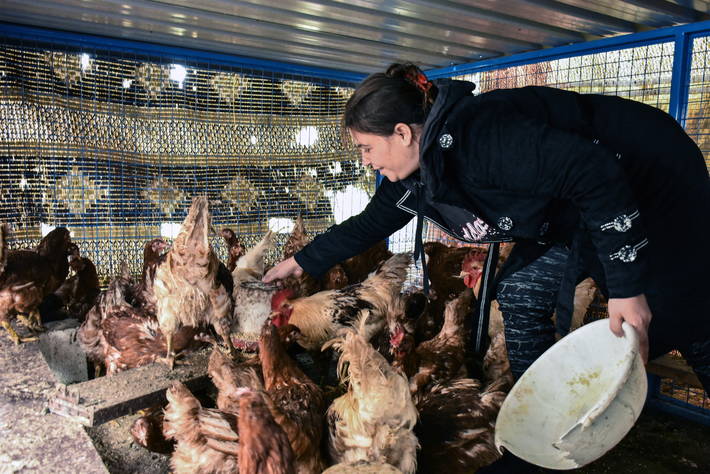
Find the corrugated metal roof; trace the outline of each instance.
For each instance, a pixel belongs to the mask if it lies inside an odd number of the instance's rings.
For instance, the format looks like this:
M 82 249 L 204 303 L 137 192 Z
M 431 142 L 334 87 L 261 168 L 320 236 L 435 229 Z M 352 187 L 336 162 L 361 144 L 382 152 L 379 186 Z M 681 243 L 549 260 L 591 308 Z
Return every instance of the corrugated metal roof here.
M 460 0 L 438 1 L 416 0 L 42 0 L 1 0 L 0 21 L 197 49 L 302 65 L 361 73 L 368 73 L 382 69 L 395 60 L 414 61 L 426 69 L 443 67 L 527 51 L 587 41 L 604 37 L 710 19 L 710 1 L 700 0 Z

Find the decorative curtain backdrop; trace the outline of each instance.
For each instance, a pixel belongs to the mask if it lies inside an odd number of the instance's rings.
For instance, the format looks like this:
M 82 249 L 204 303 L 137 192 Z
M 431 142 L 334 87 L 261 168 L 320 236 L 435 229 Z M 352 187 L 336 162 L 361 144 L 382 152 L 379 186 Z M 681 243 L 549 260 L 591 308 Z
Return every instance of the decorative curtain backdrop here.
M 0 37 L 0 217 L 13 226 L 13 247 L 34 246 L 46 228 L 67 226 L 84 254 L 94 261 L 104 282 L 118 271 L 120 262 L 126 260 L 134 272 L 140 272 L 143 243 L 182 221 L 194 195 L 208 195 L 215 229 L 230 226 L 249 246 L 271 226 L 285 239 L 289 223 L 300 213 L 313 234 L 360 210 L 374 191 L 375 179 L 359 163 L 357 153 L 342 146 L 339 120 L 346 100 L 353 93 L 352 84 L 206 64 L 173 58 L 139 57 L 84 47 L 73 50 L 61 45 L 17 43 Z M 223 256 L 226 248 L 215 235 L 213 244 Z

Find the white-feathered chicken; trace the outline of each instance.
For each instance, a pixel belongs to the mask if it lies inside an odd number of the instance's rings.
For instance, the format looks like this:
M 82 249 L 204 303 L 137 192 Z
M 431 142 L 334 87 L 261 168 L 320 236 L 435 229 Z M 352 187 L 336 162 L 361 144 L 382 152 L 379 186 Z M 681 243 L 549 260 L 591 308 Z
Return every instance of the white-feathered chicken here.
M 222 283 L 218 280 L 217 275 L 220 263 L 208 240 L 211 225 L 207 197 L 201 196 L 195 198 L 179 233 L 165 259 L 156 270 L 153 287 L 156 301 L 156 312 L 160 327 L 167 340 L 167 363 L 172 366 L 174 359 L 172 337 L 176 330 L 183 325 L 197 327 L 206 323 L 210 324 L 222 338 L 230 351 L 234 350 L 229 336 L 232 314 L 232 302 L 230 296 Z
M 261 279 L 264 273 L 265 267 L 265 255 L 266 251 L 274 248 L 273 236 L 273 232 L 269 230 L 260 241 L 253 247 L 242 257 L 236 262 L 236 266 L 232 274 L 235 284 L 235 290 L 240 282 L 251 281 L 257 281 Z
M 233 297 L 234 303 L 234 313 L 233 317 L 234 329 L 233 341 L 239 349 L 256 350 L 258 336 L 264 323 L 268 318 L 271 310 L 270 305 L 271 296 L 275 288 L 269 291 L 269 286 L 262 284 L 260 280 L 264 273 L 264 259 L 266 251 L 274 248 L 273 233 L 269 230 L 262 240 L 237 261 L 236 268 L 232 274 L 234 281 Z
M 393 465 L 406 474 L 416 472 L 418 442 L 413 430 L 417 420 L 417 412 L 413 402 L 406 377 L 391 367 L 380 353 L 374 349 L 363 335 L 367 332 L 366 323 L 366 312 L 358 323 L 358 329 L 342 328 L 342 336 L 328 342 L 325 346 L 332 346 L 341 353 L 338 364 L 338 371 L 342 381 L 348 382 L 348 391 L 332 403 L 327 412 L 329 435 L 328 446 L 333 462 L 348 463 L 360 460 L 382 462 Z

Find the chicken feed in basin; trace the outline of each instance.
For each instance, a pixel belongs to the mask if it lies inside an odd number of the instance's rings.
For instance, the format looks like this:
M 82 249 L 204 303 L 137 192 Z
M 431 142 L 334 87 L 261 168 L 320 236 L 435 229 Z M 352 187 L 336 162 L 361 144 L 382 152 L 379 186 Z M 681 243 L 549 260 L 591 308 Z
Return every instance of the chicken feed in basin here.
M 628 433 L 640 414 L 646 398 L 647 382 L 643 361 L 639 353 L 638 337 L 632 326 L 623 323 L 624 337 L 617 337 L 611 332 L 608 320 L 599 320 L 578 329 L 559 341 L 544 353 L 522 376 L 508 395 L 497 417 L 495 439 L 497 448 L 504 447 L 520 458 L 546 468 L 557 469 L 571 469 L 583 466 L 597 459 L 612 448 Z

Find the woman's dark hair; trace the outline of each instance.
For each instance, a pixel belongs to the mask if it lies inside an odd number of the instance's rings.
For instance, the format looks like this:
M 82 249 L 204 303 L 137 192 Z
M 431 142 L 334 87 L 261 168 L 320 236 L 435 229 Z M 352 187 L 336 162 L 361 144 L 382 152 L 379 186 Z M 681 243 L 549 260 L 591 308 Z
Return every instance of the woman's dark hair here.
M 436 96 L 437 89 L 415 64 L 393 64 L 383 73 L 376 73 L 369 76 L 360 84 L 346 104 L 342 122 L 344 134 L 349 129 L 365 133 L 387 136 L 392 134 L 397 123 L 416 124 L 423 124 Z

